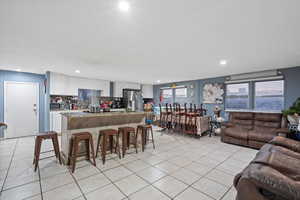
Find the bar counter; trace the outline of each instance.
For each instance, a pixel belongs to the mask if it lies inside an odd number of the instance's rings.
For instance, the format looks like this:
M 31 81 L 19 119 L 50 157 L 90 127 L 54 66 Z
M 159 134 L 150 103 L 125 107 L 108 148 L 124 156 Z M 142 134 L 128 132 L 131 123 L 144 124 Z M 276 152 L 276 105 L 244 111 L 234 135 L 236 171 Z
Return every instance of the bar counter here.
M 97 113 L 75 112 L 69 113 L 62 113 L 62 128 L 61 145 L 61 149 L 62 157 L 65 164 L 68 158 L 69 145 L 72 134 L 80 132 L 90 132 L 93 137 L 94 147 L 96 148 L 97 139 L 99 135 L 99 131 L 105 129 L 111 128 L 116 129 L 123 126 L 129 126 L 136 127 L 137 125 L 144 124 L 146 114 L 143 112 L 113 112 Z

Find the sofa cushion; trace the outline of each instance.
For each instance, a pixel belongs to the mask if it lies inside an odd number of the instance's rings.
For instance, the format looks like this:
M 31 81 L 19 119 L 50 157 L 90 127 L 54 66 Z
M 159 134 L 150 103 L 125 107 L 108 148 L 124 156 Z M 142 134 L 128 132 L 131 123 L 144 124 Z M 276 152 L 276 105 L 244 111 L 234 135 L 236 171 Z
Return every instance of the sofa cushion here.
M 272 132 L 266 132 L 254 130 L 250 131 L 249 130 L 248 136 L 249 140 L 251 140 L 263 142 L 268 142 L 272 140 L 273 138 L 277 136 L 278 135 L 273 133 L 275 132 L 270 131 Z
M 247 140 L 248 138 L 248 130 L 236 126 L 236 127 L 227 128 L 224 130 L 224 134 L 231 137 L 236 138 L 243 139 Z
M 232 114 L 231 112 L 232 119 L 248 120 L 253 120 L 254 116 L 254 114 L 249 112 L 233 112 Z
M 249 130 L 253 129 L 254 121 L 254 115 L 253 113 L 241 112 L 234 112 L 229 114 L 231 115 L 230 118 L 232 123 L 238 126 L 240 126 L 245 129 Z
M 255 120 L 258 121 L 273 122 L 279 122 L 281 123 L 282 118 L 282 114 L 278 113 L 255 113 Z

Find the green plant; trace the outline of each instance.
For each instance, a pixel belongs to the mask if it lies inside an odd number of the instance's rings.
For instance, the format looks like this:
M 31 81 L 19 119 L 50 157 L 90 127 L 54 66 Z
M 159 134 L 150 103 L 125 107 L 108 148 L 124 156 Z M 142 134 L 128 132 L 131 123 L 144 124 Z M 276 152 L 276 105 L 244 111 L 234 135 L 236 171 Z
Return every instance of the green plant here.
M 300 114 L 300 96 L 289 109 L 285 110 L 282 111 L 284 116 L 291 115 L 292 115 L 296 113 Z

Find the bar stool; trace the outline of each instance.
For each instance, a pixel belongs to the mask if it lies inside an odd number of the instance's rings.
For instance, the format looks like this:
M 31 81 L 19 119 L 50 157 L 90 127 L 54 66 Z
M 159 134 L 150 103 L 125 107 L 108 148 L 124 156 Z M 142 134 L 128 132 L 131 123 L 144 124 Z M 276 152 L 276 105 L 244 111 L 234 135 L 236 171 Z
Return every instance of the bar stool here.
M 139 134 L 141 134 L 142 147 L 142 151 L 144 152 L 145 146 L 147 143 L 147 141 L 151 141 L 153 145 L 153 149 L 155 149 L 155 147 L 153 133 L 152 125 L 139 125 L 137 126 L 136 135 L 136 141 L 137 139 Z M 149 139 L 148 131 L 150 130 L 151 134 L 151 139 Z
M 162 128 L 166 128 L 167 124 L 167 112 L 162 110 L 162 106 L 163 105 L 159 104 L 160 112 L 160 121 L 159 126 Z
M 123 135 L 122 136 L 122 155 L 124 159 L 127 148 L 128 150 L 130 146 L 130 144 L 133 144 L 136 150 L 136 153 L 138 153 L 137 146 L 137 141 L 136 132 L 134 127 L 119 127 L 118 130 L 119 134 Z M 131 138 L 134 138 L 134 141 L 132 142 L 131 143 Z M 131 134 L 135 135 L 133 136 L 135 137 L 131 137 L 130 133 Z
M 35 146 L 33 163 L 35 166 L 34 172 L 35 171 L 36 171 L 38 166 L 39 160 L 49 158 L 54 156 L 51 156 L 40 159 L 40 154 L 46 153 L 54 151 L 55 153 L 56 158 L 58 159 L 60 164 L 62 164 L 60 154 L 58 139 L 57 133 L 53 131 L 49 131 L 51 132 L 41 132 L 36 135 L 35 142 Z M 47 151 L 45 152 L 41 152 L 41 149 L 42 141 L 47 139 L 51 139 L 52 141 L 54 150 Z
M 93 141 L 92 135 L 88 132 L 79 132 L 81 133 L 77 133 L 73 134 L 71 139 L 70 146 L 68 162 L 69 165 L 71 165 L 72 171 L 72 173 L 74 173 L 76 165 L 76 161 L 77 157 L 79 157 L 86 156 L 89 161 L 95 166 L 96 166 Z M 85 142 L 86 152 L 82 153 L 78 153 L 80 144 L 81 142 Z M 92 153 L 92 156 L 93 162 L 92 162 L 90 157 Z
M 184 114 L 186 115 L 186 123 L 184 131 L 187 134 L 196 134 L 197 132 L 197 118 L 198 114 L 195 110 L 197 109 L 194 107 L 194 112 L 193 109 L 193 104 L 190 104 L 190 108 L 188 113 Z
M 181 104 L 175 104 L 175 111 L 173 112 L 174 126 L 173 125 L 174 130 L 178 130 L 178 126 L 180 131 L 181 118 L 182 114 L 181 116 L 180 105 Z
M 105 164 L 106 158 L 107 148 L 108 148 L 107 144 L 107 140 L 109 140 L 109 148 L 111 152 L 112 153 L 113 153 L 113 149 L 115 150 L 115 154 L 116 152 L 121 160 L 121 157 L 119 143 L 119 134 L 118 130 L 112 129 L 105 129 L 99 131 L 99 135 L 97 145 L 96 157 L 98 156 L 99 148 L 101 144 L 101 155 L 103 164 Z M 115 148 L 113 147 L 114 145 L 114 138 L 115 140 Z M 102 137 L 102 142 L 101 140 Z

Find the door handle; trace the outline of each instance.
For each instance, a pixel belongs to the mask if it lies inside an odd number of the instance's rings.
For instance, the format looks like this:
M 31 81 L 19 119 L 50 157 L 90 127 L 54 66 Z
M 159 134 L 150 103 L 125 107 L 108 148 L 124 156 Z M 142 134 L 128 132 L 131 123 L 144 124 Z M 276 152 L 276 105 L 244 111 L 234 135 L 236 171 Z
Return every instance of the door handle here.
M 37 105 L 35 103 L 33 106 L 33 110 L 36 114 L 37 112 Z

